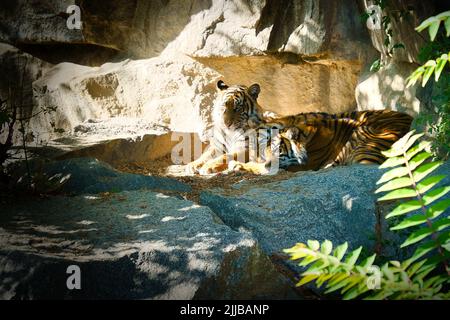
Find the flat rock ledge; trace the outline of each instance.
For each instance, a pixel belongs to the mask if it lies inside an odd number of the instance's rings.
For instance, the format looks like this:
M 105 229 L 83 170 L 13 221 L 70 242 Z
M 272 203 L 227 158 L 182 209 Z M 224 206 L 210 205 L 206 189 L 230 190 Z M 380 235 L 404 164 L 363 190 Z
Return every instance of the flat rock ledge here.
M 247 181 L 233 185 L 229 188 L 218 188 L 200 193 L 200 203 L 211 208 L 226 224 L 235 230 L 248 233 L 256 239 L 265 253 L 279 261 L 286 267 L 298 273 L 301 269 L 287 260 L 279 259 L 283 249 L 291 247 L 297 243 L 305 243 L 309 240 L 331 240 L 335 246 L 348 241 L 350 249 L 362 246 L 370 253 L 376 252 L 383 257 L 399 259 L 411 253 L 397 247 L 404 239 L 398 233 L 389 231 L 389 226 L 384 217 L 393 207 L 394 203 L 380 204 L 375 200 L 380 196 L 373 194 L 377 187 L 376 182 L 385 171 L 371 165 L 353 165 L 333 168 L 318 171 L 300 172 L 285 180 L 274 179 L 274 181 L 255 184 Z M 450 170 L 450 162 L 447 162 L 432 174 L 448 174 Z M 448 176 L 436 187 L 450 184 L 450 177 Z
M 245 182 L 234 185 L 229 189 L 216 189 L 202 193 L 200 197 L 201 204 L 209 207 L 228 225 L 236 230 L 246 230 L 252 233 L 260 242 L 263 249 L 270 254 L 280 252 L 283 248 L 288 248 L 299 242 L 305 242 L 310 239 L 323 240 L 327 239 L 335 243 L 349 241 L 352 246 L 367 245 L 374 245 L 369 239 L 374 233 L 376 224 L 375 207 L 375 198 L 373 194 L 375 183 L 381 174 L 377 166 L 351 166 L 324 170 L 319 172 L 302 172 L 298 173 L 287 180 L 277 181 L 251 186 Z
M 71 197 L 59 196 L 42 200 L 26 200 L 13 204 L 1 204 L 0 226 L 0 299 L 226 299 L 238 299 L 293 298 L 297 297 L 286 280 L 276 272 L 267 256 L 263 254 L 255 240 L 246 234 L 237 232 L 222 223 L 209 208 L 162 194 L 145 190 L 121 192 L 106 196 L 96 195 L 82 195 Z M 65 284 L 69 276 L 66 272 L 70 265 L 79 266 L 81 273 L 81 290 L 69 290 Z
M 401 237 L 390 231 L 384 216 L 394 204 L 380 205 L 376 203 L 376 182 L 383 173 L 377 166 L 358 165 L 333 168 L 314 172 L 284 173 L 273 177 L 262 177 L 200 192 L 199 204 L 185 199 L 194 188 L 171 178 L 120 173 L 101 161 L 85 158 L 44 163 L 30 163 L 35 171 L 38 167 L 49 176 L 56 175 L 61 179 L 68 179 L 63 185 L 64 194 L 42 198 L 26 196 L 2 197 L 0 203 L 0 299 L 265 299 L 285 299 L 310 298 L 318 293 L 314 287 L 296 291 L 294 284 L 301 269 L 287 259 L 282 250 L 309 239 L 330 240 L 336 245 L 347 241 L 352 249 L 362 245 L 371 254 L 374 250 L 385 257 L 400 259 L 406 252 L 397 248 Z M 68 275 L 67 268 L 72 265 L 79 266 L 81 274 L 81 290 L 70 290 L 67 286 Z M 436 170 L 435 175 L 450 173 L 450 161 Z M 449 176 L 439 184 L 450 185 Z

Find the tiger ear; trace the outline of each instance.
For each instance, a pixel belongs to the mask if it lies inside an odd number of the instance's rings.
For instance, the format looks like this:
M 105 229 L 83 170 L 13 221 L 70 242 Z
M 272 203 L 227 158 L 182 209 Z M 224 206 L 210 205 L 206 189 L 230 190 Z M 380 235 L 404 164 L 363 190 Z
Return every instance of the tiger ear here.
M 222 91 L 223 90 L 225 90 L 229 88 L 229 86 L 225 84 L 222 80 L 219 80 L 217 83 L 217 88 Z
M 295 127 L 290 127 L 286 132 L 286 138 L 292 140 L 299 136 L 300 131 L 299 128 Z
M 306 143 L 310 142 L 316 133 L 318 129 L 317 125 L 306 125 L 305 129 L 303 131 L 303 135 L 307 136 L 306 137 Z
M 253 84 L 248 88 L 248 92 L 251 97 L 255 100 L 257 99 L 260 92 L 260 88 L 259 84 L 255 84 L 257 83 Z

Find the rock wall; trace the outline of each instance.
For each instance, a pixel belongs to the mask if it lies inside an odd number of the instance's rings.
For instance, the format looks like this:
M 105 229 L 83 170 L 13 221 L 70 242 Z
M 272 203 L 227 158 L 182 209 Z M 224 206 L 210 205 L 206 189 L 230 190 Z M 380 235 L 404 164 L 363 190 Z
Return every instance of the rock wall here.
M 207 0 L 167 1 L 121 0 L 108 3 L 98 0 L 56 1 L 50 0 L 28 1 L 7 1 L 0 3 L 0 41 L 19 48 L 18 54 L 33 58 L 33 64 L 39 73 L 28 71 L 26 87 L 30 88 L 33 108 L 37 110 L 45 106 L 58 107 L 56 112 L 32 120 L 32 128 L 44 141 L 62 136 L 49 127 L 50 121 L 70 135 L 80 136 L 79 128 L 94 123 L 100 123 L 82 134 L 101 137 L 94 127 L 108 128 L 112 136 L 128 136 L 140 135 L 154 129 L 193 132 L 206 139 L 205 129 L 210 125 L 210 112 L 215 95 L 214 83 L 221 78 L 227 82 L 244 84 L 259 83 L 262 88 L 260 102 L 264 109 L 286 115 L 311 111 L 334 112 L 382 108 L 403 109 L 414 115 L 420 108 L 420 102 L 416 97 L 416 88 L 405 90 L 404 82 L 412 67 L 410 63 L 416 61 L 418 47 L 421 43 L 411 30 L 422 17 L 417 16 L 411 21 L 400 21 L 393 26 L 394 32 L 405 45 L 406 50 L 395 54 L 386 68 L 375 74 L 367 73 L 368 66 L 381 54 L 386 55 L 380 42 L 384 36 L 378 32 L 369 32 L 359 17 L 370 1 L 282 0 Z M 65 10 L 72 4 L 80 5 L 81 10 L 82 30 L 69 30 L 65 24 L 69 15 Z M 407 0 L 402 6 L 414 5 L 420 15 L 428 15 L 434 5 L 426 6 L 417 1 Z M 2 54 L 2 66 L 11 64 L 11 56 Z M 6 84 L 1 84 L 0 92 L 7 92 Z M 7 73 L 18 74 L 20 67 Z M 400 6 L 400 1 L 394 1 L 394 6 Z
M 0 36 L 1 41 L 19 45 L 27 43 L 44 44 L 53 43 L 78 44 L 91 44 L 126 52 L 131 56 L 142 58 L 157 56 L 164 52 L 178 51 L 191 56 L 229 56 L 262 54 L 268 51 L 289 52 L 308 55 L 329 52 L 334 56 L 353 58 L 366 54 L 367 44 L 367 32 L 360 27 L 358 6 L 354 1 L 348 0 L 341 1 L 311 0 L 298 1 L 294 0 L 231 0 L 185 0 L 152 1 L 140 0 L 119 0 L 109 3 L 99 0 L 71 0 L 57 1 L 51 0 L 29 1 L 4 0 L 0 14 L 2 29 Z M 82 30 L 70 30 L 66 27 L 67 7 L 75 3 L 81 7 Z
M 215 95 L 214 84 L 220 77 L 229 83 L 250 84 L 256 82 L 262 86 L 261 104 L 265 109 L 284 114 L 291 114 L 307 111 L 341 112 L 355 109 L 354 91 L 362 65 L 376 52 L 371 47 L 367 31 L 362 27 L 358 17 L 359 9 L 355 2 L 297 1 L 190 0 L 186 1 L 116 1 L 112 4 L 101 1 L 43 1 L 5 1 L 3 5 L 0 40 L 37 56 L 37 65 L 42 61 L 60 62 L 39 77 L 31 77 L 27 85 L 33 88 L 33 102 L 35 110 L 47 106 L 56 107 L 57 111 L 32 120 L 31 127 L 45 141 L 59 136 L 50 126 L 51 122 L 69 134 L 79 136 L 79 128 L 89 123 L 104 123 L 104 127 L 113 126 L 109 129 L 113 135 L 129 135 L 156 128 L 178 131 L 197 132 L 203 139 L 210 122 L 210 111 Z M 67 18 L 66 7 L 75 3 L 81 7 L 82 30 L 69 30 L 66 25 Z M 110 63 L 96 66 L 103 59 L 110 59 Z M 93 135 L 99 135 L 94 127 Z

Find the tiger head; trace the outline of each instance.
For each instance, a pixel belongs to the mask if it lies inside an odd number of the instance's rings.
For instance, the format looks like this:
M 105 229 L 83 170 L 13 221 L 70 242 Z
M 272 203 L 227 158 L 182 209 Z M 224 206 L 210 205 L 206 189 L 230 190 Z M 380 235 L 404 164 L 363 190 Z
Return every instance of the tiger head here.
M 222 128 L 247 130 L 252 128 L 256 128 L 263 121 L 262 110 L 257 101 L 258 96 L 260 92 L 260 87 L 258 84 L 254 84 L 249 87 L 241 85 L 228 86 L 221 80 L 216 84 L 220 94 L 213 107 L 213 120 L 215 125 Z
M 306 147 L 313 137 L 317 130 L 317 126 L 307 125 L 299 125 L 301 126 L 289 127 L 285 128 L 281 130 L 278 136 L 278 141 L 277 145 L 279 148 L 279 152 L 280 166 L 285 167 L 292 165 L 305 165 L 308 161 L 308 156 Z

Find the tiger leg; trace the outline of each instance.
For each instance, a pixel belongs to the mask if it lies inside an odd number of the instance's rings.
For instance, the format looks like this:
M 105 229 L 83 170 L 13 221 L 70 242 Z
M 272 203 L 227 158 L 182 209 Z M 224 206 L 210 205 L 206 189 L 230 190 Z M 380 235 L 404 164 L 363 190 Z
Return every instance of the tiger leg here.
M 239 159 L 245 159 L 247 152 L 246 150 L 241 150 L 243 151 L 239 151 L 222 155 L 206 162 L 199 170 L 199 174 L 204 175 L 221 172 L 226 170 L 228 169 L 228 165 L 232 160 Z
M 186 165 L 186 172 L 189 174 L 194 174 L 199 173 L 200 168 L 207 162 L 213 159 L 214 153 L 215 153 L 215 149 L 210 145 L 207 149 L 199 158 L 194 161 L 191 162 Z
M 269 171 L 267 167 L 267 163 L 263 162 L 264 163 L 254 162 L 255 161 L 245 163 L 239 162 L 234 160 L 229 163 L 228 168 L 230 171 L 239 172 L 247 172 L 258 175 L 265 175 L 269 173 Z

